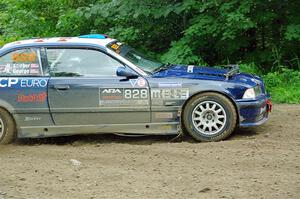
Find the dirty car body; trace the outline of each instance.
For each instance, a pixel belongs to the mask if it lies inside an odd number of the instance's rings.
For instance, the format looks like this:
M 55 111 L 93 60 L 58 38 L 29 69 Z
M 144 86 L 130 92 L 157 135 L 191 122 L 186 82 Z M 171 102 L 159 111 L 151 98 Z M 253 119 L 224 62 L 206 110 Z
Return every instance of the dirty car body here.
M 79 134 L 106 133 L 139 134 L 178 134 L 190 124 L 196 132 L 199 125 L 199 132 L 210 139 L 197 139 L 207 141 L 216 141 L 214 132 L 221 132 L 222 128 L 226 128 L 227 119 L 216 119 L 234 115 L 234 126 L 241 127 L 257 126 L 267 121 L 271 106 L 262 79 L 256 76 L 239 72 L 236 66 L 225 68 L 206 67 L 169 64 L 161 64 L 148 58 L 126 45 L 103 35 L 86 35 L 81 37 L 63 38 L 34 39 L 11 43 L 0 49 L 0 107 L 9 114 L 15 125 L 16 136 L 20 138 L 38 138 Z M 190 101 L 205 97 L 205 92 L 213 95 L 209 100 L 196 102 L 194 109 L 189 112 L 194 116 L 183 118 L 186 106 L 192 106 Z M 230 103 L 235 113 L 227 112 L 226 104 Z M 5 135 L 5 119 L 1 124 L 2 137 Z M 217 100 L 225 98 L 226 103 Z M 202 115 L 199 120 L 197 114 Z M 225 113 L 219 116 L 218 112 Z M 184 125 L 182 120 L 186 120 Z

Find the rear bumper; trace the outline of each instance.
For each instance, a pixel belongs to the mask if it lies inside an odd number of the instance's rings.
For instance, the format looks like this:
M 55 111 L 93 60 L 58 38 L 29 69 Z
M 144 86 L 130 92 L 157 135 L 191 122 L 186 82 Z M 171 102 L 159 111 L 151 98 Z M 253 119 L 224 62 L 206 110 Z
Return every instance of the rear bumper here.
M 239 114 L 239 126 L 242 127 L 246 127 L 257 126 L 262 124 L 266 122 L 269 118 L 269 113 L 271 112 L 272 108 L 272 104 L 270 100 L 270 96 L 263 95 L 258 98 L 254 100 L 238 100 L 237 103 Z

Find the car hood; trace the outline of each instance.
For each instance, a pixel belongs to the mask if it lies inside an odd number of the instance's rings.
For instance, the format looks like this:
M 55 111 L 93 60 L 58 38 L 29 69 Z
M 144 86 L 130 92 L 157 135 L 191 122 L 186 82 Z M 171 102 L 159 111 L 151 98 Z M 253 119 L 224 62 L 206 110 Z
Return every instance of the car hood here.
M 183 78 L 196 79 L 207 80 L 224 81 L 236 83 L 242 83 L 251 86 L 255 86 L 259 84 L 263 84 L 262 79 L 257 76 L 245 73 L 241 73 L 239 72 L 234 74 L 228 78 L 226 78 L 226 74 L 230 71 L 230 69 L 218 68 L 214 67 L 196 66 L 176 65 L 172 65 L 167 69 L 153 74 L 153 77 L 176 77 Z

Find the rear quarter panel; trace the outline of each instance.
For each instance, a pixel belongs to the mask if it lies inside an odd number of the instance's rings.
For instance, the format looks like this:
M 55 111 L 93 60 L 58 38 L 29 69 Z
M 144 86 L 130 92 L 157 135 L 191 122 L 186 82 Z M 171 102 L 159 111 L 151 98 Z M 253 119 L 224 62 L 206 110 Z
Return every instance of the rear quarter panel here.
M 10 112 L 14 118 L 18 128 L 26 126 L 32 126 L 47 125 L 52 124 L 52 120 L 49 113 L 47 89 L 48 82 L 48 78 L 40 77 L 0 77 L 0 106 Z

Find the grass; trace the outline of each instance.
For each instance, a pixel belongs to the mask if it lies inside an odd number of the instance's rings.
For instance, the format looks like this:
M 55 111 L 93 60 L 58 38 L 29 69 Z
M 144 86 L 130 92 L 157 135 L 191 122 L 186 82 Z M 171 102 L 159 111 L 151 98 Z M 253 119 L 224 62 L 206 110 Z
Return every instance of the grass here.
M 277 70 L 279 71 L 265 73 L 259 68 L 253 64 L 247 64 L 249 65 L 242 64 L 240 67 L 241 71 L 254 74 L 261 76 L 264 80 L 267 90 L 270 94 L 272 98 L 272 101 L 276 103 L 282 103 L 299 104 L 300 102 L 300 71 L 296 70 L 288 69 L 284 67 L 279 67 L 281 68 Z

